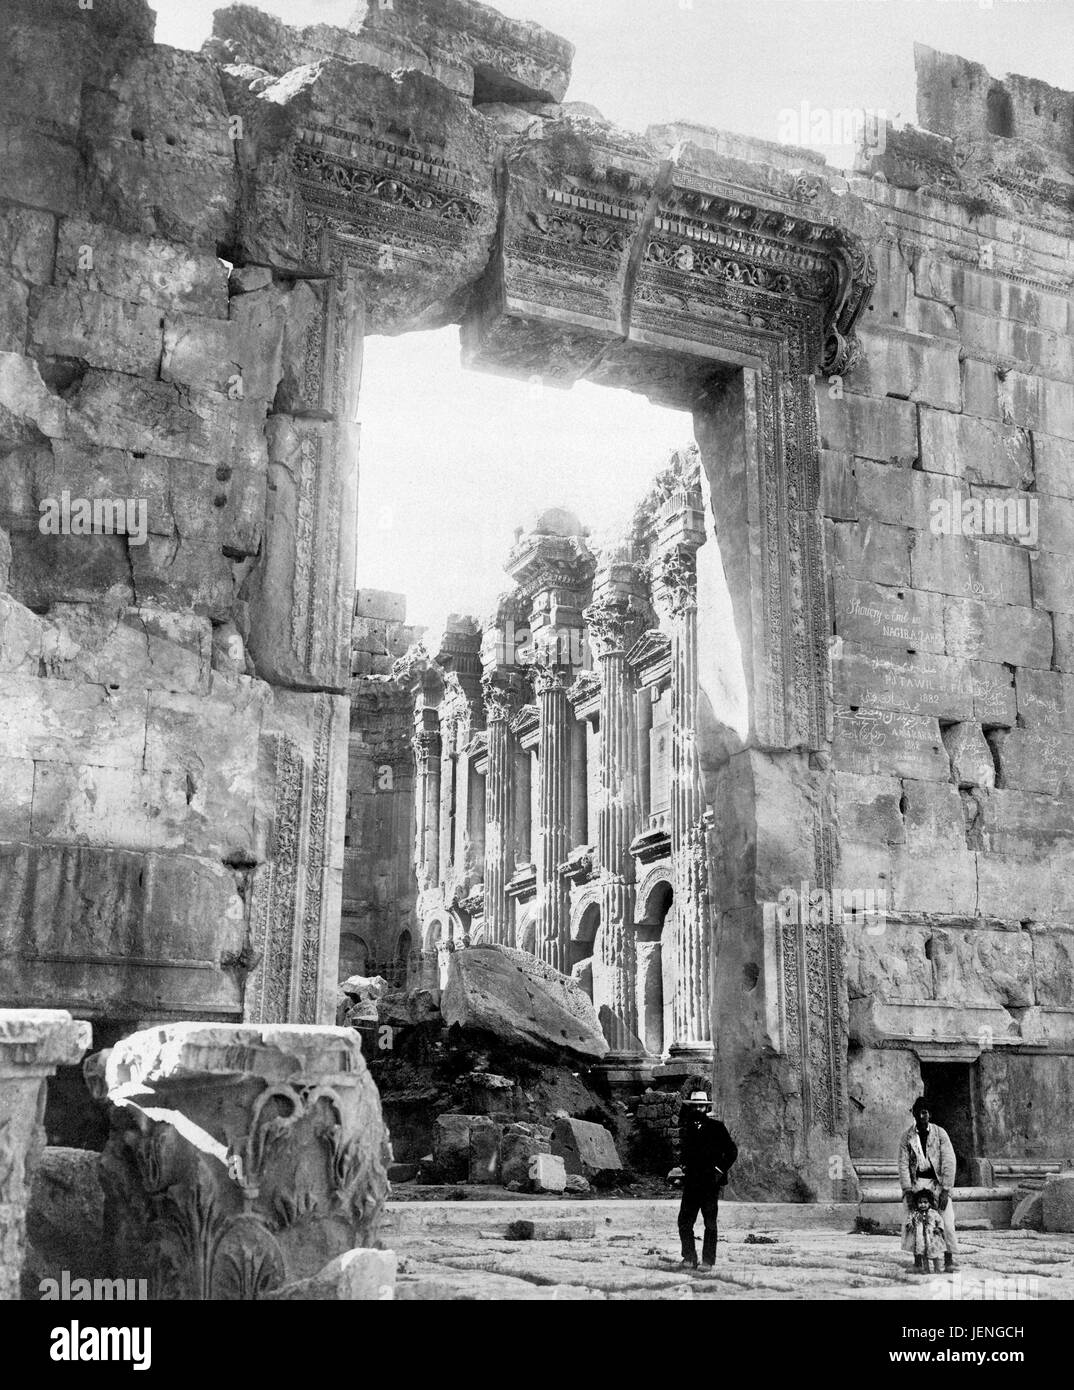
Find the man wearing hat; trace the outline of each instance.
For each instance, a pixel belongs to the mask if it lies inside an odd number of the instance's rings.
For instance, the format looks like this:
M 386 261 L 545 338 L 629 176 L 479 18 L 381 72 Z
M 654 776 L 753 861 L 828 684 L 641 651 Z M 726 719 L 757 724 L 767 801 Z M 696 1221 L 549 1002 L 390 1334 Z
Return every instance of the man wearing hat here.
M 699 1211 L 703 1217 L 704 1229 L 701 1267 L 712 1268 L 716 1257 L 719 1189 L 726 1183 L 729 1170 L 737 1157 L 737 1147 L 723 1123 L 710 1113 L 711 1097 L 703 1090 L 694 1090 L 682 1104 L 680 1117 L 681 1163 L 683 1174 L 683 1194 L 678 1217 L 683 1265 L 692 1268 L 698 1267 L 694 1228 Z
M 922 1096 L 916 1099 L 912 1108 L 914 1123 L 901 1135 L 898 1157 L 900 1183 L 908 1208 L 912 1208 L 917 1192 L 926 1191 L 931 1193 L 942 1219 L 945 1245 L 945 1271 L 953 1271 L 957 1242 L 951 1191 L 955 1184 L 956 1160 L 950 1138 L 944 1129 L 932 1123 L 926 1099 Z M 921 1259 L 914 1249 L 909 1211 L 903 1227 L 902 1249 L 915 1253 L 915 1268 L 922 1269 Z

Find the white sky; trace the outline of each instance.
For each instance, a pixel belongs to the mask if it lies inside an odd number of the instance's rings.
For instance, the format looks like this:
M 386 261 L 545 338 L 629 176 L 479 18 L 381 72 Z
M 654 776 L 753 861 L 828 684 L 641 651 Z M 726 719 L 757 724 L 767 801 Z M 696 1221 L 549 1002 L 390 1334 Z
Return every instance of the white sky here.
M 690 439 L 689 418 L 651 406 L 641 398 L 583 385 L 564 393 L 461 370 L 456 330 L 368 343 L 362 391 L 363 446 L 360 489 L 359 584 L 407 592 L 411 620 L 437 629 L 447 611 L 484 611 L 507 582 L 499 567 L 515 527 L 546 505 L 568 505 L 599 533 L 620 524 L 670 450 Z M 912 46 L 915 40 L 984 63 L 996 76 L 1015 71 L 1068 89 L 1074 86 L 1074 0 L 497 0 L 495 8 L 513 17 L 533 20 L 573 41 L 577 49 L 568 100 L 587 101 L 625 128 L 682 119 L 772 140 L 787 132 L 789 112 L 856 108 L 882 113 L 901 124 L 914 119 L 915 89 Z M 211 30 L 211 16 L 220 0 L 157 0 L 157 42 L 198 49 Z M 356 0 L 260 0 L 258 7 L 295 25 L 348 22 Z M 821 149 L 833 164 L 848 164 L 849 149 Z

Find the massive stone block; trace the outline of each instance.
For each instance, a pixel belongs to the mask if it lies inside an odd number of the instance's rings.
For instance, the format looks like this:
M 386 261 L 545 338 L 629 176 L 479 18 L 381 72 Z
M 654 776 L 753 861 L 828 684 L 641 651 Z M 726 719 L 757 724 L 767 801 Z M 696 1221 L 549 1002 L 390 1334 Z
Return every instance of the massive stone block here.
M 112 1131 L 102 1159 L 111 1268 L 124 1276 L 148 1278 L 153 1299 L 253 1300 L 312 1276 L 350 1249 L 373 1246 L 388 1186 L 386 1167 L 390 1153 L 376 1089 L 367 1071 L 356 1035 L 348 1029 L 204 1024 L 169 1025 L 135 1033 L 94 1060 L 93 1086 L 112 1102 Z
M 609 1049 L 590 1001 L 573 981 L 543 966 L 526 952 L 482 945 L 452 952 L 441 1007 L 445 1023 L 476 1034 L 487 1034 L 503 1043 L 540 1056 L 555 1057 L 568 1053 L 589 1060 L 601 1059 Z

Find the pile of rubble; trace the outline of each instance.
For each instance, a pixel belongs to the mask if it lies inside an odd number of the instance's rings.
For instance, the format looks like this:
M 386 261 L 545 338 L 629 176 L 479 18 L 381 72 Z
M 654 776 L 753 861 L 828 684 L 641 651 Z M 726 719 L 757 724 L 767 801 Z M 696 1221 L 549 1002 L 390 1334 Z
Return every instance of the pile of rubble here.
M 439 1000 L 431 990 L 395 990 L 381 977 L 351 977 L 340 986 L 338 1022 L 359 1031 L 391 1132 L 396 1161 L 391 1170 L 392 1184 L 459 1185 L 507 1188 L 511 1192 L 578 1193 L 628 1184 L 632 1176 L 621 1161 L 618 1144 L 628 1136 L 629 1120 L 625 1106 L 610 1098 L 603 1077 L 592 1068 L 609 1050 L 591 1001 L 575 981 L 547 967 L 527 952 L 499 946 L 475 946 L 454 952 Z

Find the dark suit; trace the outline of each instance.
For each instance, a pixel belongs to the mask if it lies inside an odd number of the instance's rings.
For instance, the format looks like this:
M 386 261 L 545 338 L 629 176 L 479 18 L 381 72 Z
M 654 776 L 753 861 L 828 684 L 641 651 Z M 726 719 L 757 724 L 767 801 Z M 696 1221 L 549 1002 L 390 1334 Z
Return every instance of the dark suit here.
M 700 1211 L 704 1222 L 702 1262 L 713 1265 L 716 1253 L 719 1189 L 726 1182 L 729 1169 L 737 1157 L 737 1147 L 723 1123 L 692 1106 L 683 1105 L 680 1122 L 682 1165 L 684 1176 L 683 1194 L 678 1219 L 683 1259 L 696 1263 L 696 1246 L 693 1227 Z

